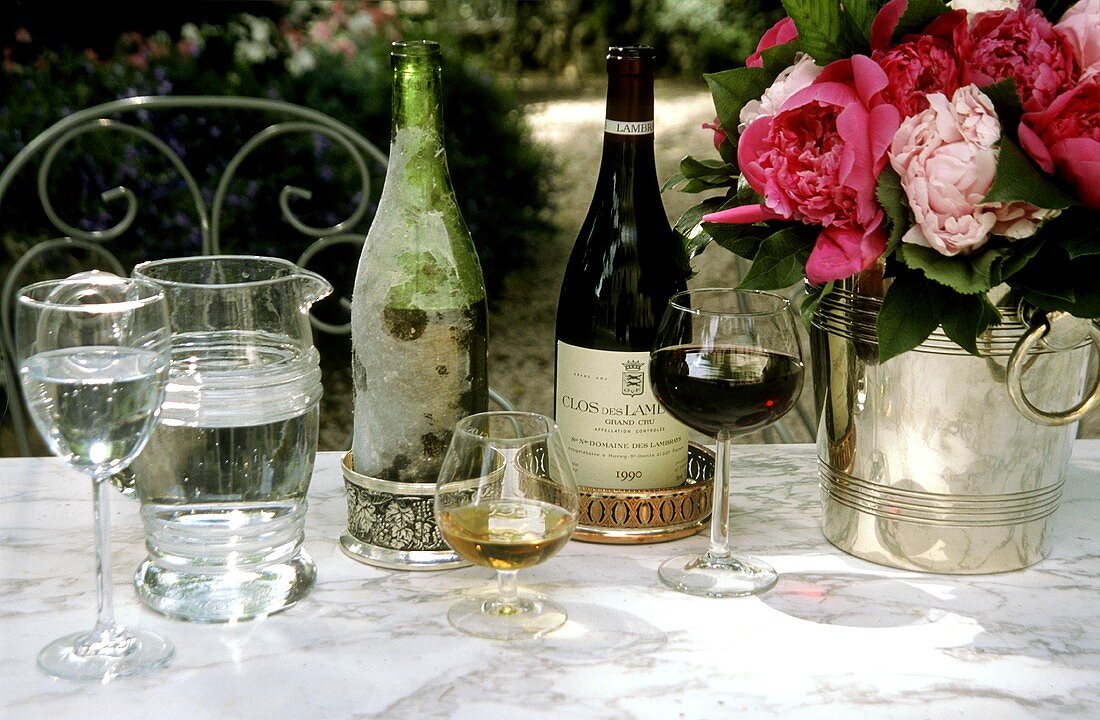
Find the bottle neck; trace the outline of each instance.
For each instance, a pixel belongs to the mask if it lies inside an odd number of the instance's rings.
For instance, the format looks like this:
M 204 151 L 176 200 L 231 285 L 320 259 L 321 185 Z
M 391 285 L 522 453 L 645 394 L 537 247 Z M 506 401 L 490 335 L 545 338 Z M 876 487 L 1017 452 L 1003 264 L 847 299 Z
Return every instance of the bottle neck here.
M 387 177 L 400 180 L 405 194 L 414 196 L 423 203 L 434 205 L 440 193 L 452 193 L 444 146 L 442 102 L 441 62 L 438 46 L 433 43 L 403 43 L 396 45 L 391 57 L 393 69 L 393 94 L 390 159 Z
M 441 145 L 443 133 L 441 63 L 440 54 L 436 53 L 392 55 L 393 79 L 393 94 L 391 140 L 391 145 L 402 129 L 413 128 L 424 132 Z
M 639 72 L 635 73 L 621 72 L 612 66 L 609 70 L 605 128 L 605 135 L 614 139 L 647 138 L 651 141 L 653 136 L 654 102 L 653 77 L 652 73 Z
M 654 154 L 654 97 L 652 72 L 621 72 L 634 67 L 619 68 L 609 63 L 607 103 L 606 108 L 601 175 L 625 171 L 638 176 L 633 180 L 643 185 L 656 184 L 656 177 Z

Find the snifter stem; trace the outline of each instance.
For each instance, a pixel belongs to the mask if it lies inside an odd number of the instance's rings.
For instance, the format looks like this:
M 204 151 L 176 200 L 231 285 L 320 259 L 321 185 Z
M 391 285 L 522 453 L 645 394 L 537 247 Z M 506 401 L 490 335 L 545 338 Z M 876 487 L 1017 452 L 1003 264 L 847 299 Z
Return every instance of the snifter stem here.
M 509 571 L 500 570 L 497 575 L 498 583 L 498 596 L 493 603 L 495 612 L 503 614 L 510 614 L 518 611 L 518 606 L 520 599 L 518 591 L 518 582 L 517 571 L 513 570 Z

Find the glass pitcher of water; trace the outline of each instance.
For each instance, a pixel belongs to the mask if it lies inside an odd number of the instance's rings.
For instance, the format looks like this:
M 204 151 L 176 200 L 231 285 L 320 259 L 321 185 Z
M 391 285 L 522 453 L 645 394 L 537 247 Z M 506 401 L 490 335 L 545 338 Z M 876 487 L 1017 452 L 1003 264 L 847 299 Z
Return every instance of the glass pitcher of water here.
M 308 315 L 311 304 L 331 293 L 331 285 L 320 276 L 281 259 L 251 256 L 211 256 L 162 260 L 138 264 L 133 274 L 165 288 L 173 337 L 169 382 L 160 420 L 147 447 L 133 467 L 149 555 L 136 572 L 135 587 L 141 602 L 159 613 L 195 622 L 226 622 L 270 614 L 289 607 L 305 596 L 315 582 L 315 565 L 302 546 L 307 492 L 317 450 L 321 375 Z

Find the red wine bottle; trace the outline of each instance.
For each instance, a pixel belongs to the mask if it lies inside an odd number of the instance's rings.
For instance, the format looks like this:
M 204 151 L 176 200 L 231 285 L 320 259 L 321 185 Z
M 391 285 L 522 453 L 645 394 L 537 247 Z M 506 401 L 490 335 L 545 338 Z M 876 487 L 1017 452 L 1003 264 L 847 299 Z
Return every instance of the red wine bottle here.
M 593 198 L 567 265 L 559 298 L 556 327 L 555 415 L 569 449 L 579 485 L 600 488 L 643 489 L 671 487 L 684 482 L 687 466 L 688 429 L 665 412 L 654 396 L 648 380 L 649 353 L 669 296 L 685 289 L 688 267 L 684 251 L 671 230 L 660 195 L 654 159 L 653 91 L 654 49 L 646 47 L 611 47 L 607 56 L 608 88 L 603 153 Z

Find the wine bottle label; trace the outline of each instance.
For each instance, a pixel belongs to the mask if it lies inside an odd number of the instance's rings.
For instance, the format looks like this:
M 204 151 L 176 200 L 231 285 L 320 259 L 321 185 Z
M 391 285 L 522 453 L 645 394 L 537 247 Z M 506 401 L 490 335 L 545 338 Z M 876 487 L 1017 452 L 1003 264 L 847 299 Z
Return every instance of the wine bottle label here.
M 649 353 L 603 351 L 579 347 L 559 341 L 557 347 L 556 419 L 565 440 L 579 485 L 598 488 L 633 489 L 652 489 L 673 487 L 685 482 L 687 467 L 688 428 L 670 416 L 655 398 L 649 384 Z
M 633 136 L 654 134 L 654 121 L 621 121 L 610 119 L 605 119 L 605 132 L 611 134 Z

